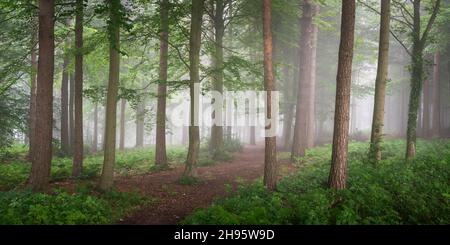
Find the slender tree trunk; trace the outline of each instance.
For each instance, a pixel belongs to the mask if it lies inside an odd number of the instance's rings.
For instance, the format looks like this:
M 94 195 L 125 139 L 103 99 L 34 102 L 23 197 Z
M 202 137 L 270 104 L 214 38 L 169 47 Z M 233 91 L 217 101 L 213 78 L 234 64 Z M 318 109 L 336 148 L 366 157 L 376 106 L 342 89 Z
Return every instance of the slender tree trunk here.
M 119 148 L 121 151 L 125 150 L 125 125 L 126 107 L 126 101 L 125 99 L 121 99 L 121 103 L 120 122 L 120 139 Z
M 419 127 L 419 132 L 421 128 L 422 129 L 421 131 L 422 137 L 427 138 L 431 137 L 430 136 L 431 126 L 431 111 L 430 84 L 430 80 L 428 79 L 424 81 L 423 86 L 423 91 L 422 102 L 423 106 L 422 117 L 422 128 Z M 419 111 L 420 113 L 420 109 L 419 107 Z
M 409 106 L 407 134 L 407 140 L 406 159 L 408 163 L 415 157 L 416 153 L 417 125 L 418 111 L 420 100 L 420 95 L 422 91 L 424 74 L 423 67 L 423 53 L 429 29 L 432 26 L 440 7 L 440 0 L 436 0 L 433 12 L 427 24 L 427 28 L 422 34 L 421 27 L 421 0 L 415 0 L 413 3 L 414 14 L 413 15 L 413 23 L 412 40 L 413 40 L 411 72 L 411 88 L 409 102 Z
M 140 101 L 137 108 L 136 114 L 136 148 L 142 148 L 144 145 L 144 141 L 145 127 L 144 123 L 145 111 L 145 101 Z
M 72 176 L 76 178 L 80 177 L 82 173 L 83 159 L 83 149 L 84 145 L 83 140 L 83 83 L 83 17 L 83 0 L 76 0 L 76 9 L 75 32 L 75 46 L 76 50 L 75 59 L 75 80 L 74 103 L 75 107 L 74 126 L 74 146 L 73 163 Z
M 329 184 L 330 188 L 338 189 L 342 189 L 346 188 L 347 176 L 347 164 L 348 144 L 349 122 L 350 96 L 351 89 L 352 67 L 354 41 L 355 19 L 355 10 L 356 6 L 354 0 L 342 1 L 341 37 L 339 55 L 337 78 L 335 110 L 334 127 L 332 154 L 332 161 L 329 179 Z
M 52 154 L 52 141 L 53 119 L 53 87 L 54 65 L 54 9 L 55 5 L 53 0 L 39 0 L 39 54 L 37 80 L 36 107 L 36 115 L 40 115 L 36 119 L 36 125 L 34 134 L 35 152 L 32 161 L 31 174 L 29 180 L 29 184 L 33 191 L 45 191 L 49 183 Z
M 119 78 L 120 58 L 120 29 L 119 25 L 120 21 L 119 11 L 120 5 L 120 0 L 110 0 L 109 4 L 110 12 L 110 51 L 109 74 L 109 78 L 106 108 L 105 136 L 104 141 L 104 162 L 99 187 L 102 190 L 110 190 L 113 186 L 113 181 L 115 160 L 116 138 L 116 113 Z
M 195 88 L 200 85 L 199 72 L 200 59 L 201 37 L 201 30 L 204 5 L 204 0 L 193 0 L 192 3 L 191 21 L 190 42 L 190 54 L 189 52 L 190 60 L 190 109 L 191 117 L 190 115 L 189 138 L 189 146 L 185 170 L 183 176 L 188 177 L 197 177 L 196 167 L 200 145 L 200 139 L 198 121 L 199 114 L 198 109 L 199 98 L 197 89 Z
M 69 154 L 73 154 L 74 145 L 74 141 L 75 135 L 74 131 L 75 127 L 74 118 L 74 108 L 75 82 L 74 73 L 69 71 L 69 121 Z
M 166 108 L 167 86 L 168 52 L 169 24 L 169 4 L 168 0 L 163 0 L 161 3 L 161 13 L 160 26 L 161 30 L 160 35 L 160 51 L 159 78 L 160 82 L 158 85 L 158 94 L 157 117 L 156 139 L 155 160 L 156 165 L 164 168 L 168 165 L 167 161 L 166 146 Z
M 388 72 L 389 54 L 390 20 L 390 0 L 381 0 L 381 9 L 380 32 L 379 43 L 378 62 L 377 75 L 375 87 L 375 96 L 372 127 L 370 157 L 376 162 L 381 161 L 381 146 L 383 138 L 383 133 L 385 106 L 386 88 Z
M 296 119 L 294 130 L 294 136 L 292 150 L 292 159 L 304 155 L 307 148 L 312 148 L 314 141 L 314 121 L 315 81 L 312 79 L 315 79 L 315 65 L 312 64 L 315 62 L 315 41 L 317 30 L 313 23 L 313 17 L 317 15 L 318 7 L 312 4 L 310 0 L 304 0 L 303 9 L 303 16 L 301 22 L 300 59 L 300 74 L 298 91 L 299 95 L 297 100 Z
M 69 91 L 68 93 L 69 85 L 68 86 L 69 81 L 68 72 L 69 58 L 67 54 L 66 53 L 64 58 L 63 65 L 62 78 L 61 89 L 61 145 L 62 151 L 65 155 L 69 153 L 69 140 L 68 109 L 68 103 Z
M 213 90 L 223 94 L 223 60 L 224 56 L 223 43 L 225 27 L 224 22 L 224 10 L 225 6 L 223 0 L 218 0 L 214 2 L 216 3 L 214 23 L 215 33 L 215 51 L 213 59 L 214 78 L 213 79 Z M 220 110 L 215 110 L 212 116 L 212 121 L 216 120 L 217 124 L 213 124 L 211 128 L 211 142 L 210 149 L 213 155 L 214 160 L 218 158 L 218 154 L 222 151 L 223 145 L 223 138 L 222 115 L 222 106 L 220 106 Z M 223 103 L 219 101 L 213 102 L 220 105 Z
M 94 112 L 94 123 L 93 142 L 93 146 L 92 150 L 94 154 L 95 153 L 98 151 L 98 102 L 95 103 Z
M 291 92 L 293 89 L 292 76 L 293 78 L 292 69 L 288 66 L 291 64 L 285 64 L 282 71 L 284 83 L 283 86 L 284 108 L 283 132 L 282 141 L 283 139 L 283 148 L 286 150 L 292 149 L 291 146 L 292 133 L 293 111 L 294 109 L 292 103 L 293 97 L 291 96 Z M 289 57 L 290 50 L 284 49 L 283 51 L 285 57 Z
M 37 62 L 37 45 L 36 43 L 37 31 L 32 34 L 31 65 L 31 71 L 30 76 L 31 74 L 30 97 L 30 107 L 29 112 L 30 116 L 29 127 L 29 147 L 28 160 L 33 161 L 35 145 L 34 139 L 35 139 L 34 132 L 35 134 L 36 116 L 36 102 L 37 84 L 36 77 L 38 65 Z
M 267 93 L 266 104 L 266 118 L 270 120 L 275 115 L 272 115 L 272 92 L 275 86 L 272 57 L 273 58 L 272 25 L 272 0 L 263 0 L 263 29 L 264 63 L 264 86 Z M 265 186 L 270 190 L 276 190 L 277 165 L 276 136 L 274 135 L 265 135 L 265 156 L 264 177 L 263 181 Z M 265 130 L 271 130 L 277 125 L 268 125 Z
M 441 118 L 440 113 L 440 104 L 441 106 L 440 99 L 440 64 L 441 64 L 440 60 L 441 60 L 439 51 L 436 51 L 434 58 L 433 80 L 433 105 L 432 118 L 433 116 L 432 137 L 437 139 L 440 135 L 440 130 L 441 126 L 440 122 Z

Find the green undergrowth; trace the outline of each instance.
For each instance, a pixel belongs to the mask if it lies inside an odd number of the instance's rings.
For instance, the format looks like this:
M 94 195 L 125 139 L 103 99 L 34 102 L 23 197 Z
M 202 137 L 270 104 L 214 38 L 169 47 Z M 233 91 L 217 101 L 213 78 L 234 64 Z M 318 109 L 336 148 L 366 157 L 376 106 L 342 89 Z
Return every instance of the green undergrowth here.
M 121 176 L 125 176 L 137 174 L 144 174 L 150 172 L 156 171 L 154 161 L 154 149 L 149 149 L 143 148 L 141 149 L 133 149 L 122 151 L 118 151 L 116 155 L 115 174 Z M 19 154 L 12 155 L 8 159 L 0 162 L 0 191 L 4 191 L 13 189 L 17 187 L 22 188 L 29 175 L 31 169 L 31 165 L 24 156 L 27 152 L 25 150 Z M 56 157 L 52 160 L 51 175 L 52 181 L 60 181 L 71 177 L 72 165 L 72 160 L 69 156 L 64 158 Z M 84 160 L 83 173 L 80 179 L 91 179 L 100 175 L 103 162 L 103 153 L 86 156 Z M 167 151 L 168 160 L 170 165 L 174 166 L 183 164 L 186 154 L 186 149 L 183 147 L 170 147 Z
M 270 192 L 265 189 L 260 181 L 250 185 L 241 185 L 236 193 L 227 198 L 219 200 L 206 209 L 199 209 L 181 223 L 186 224 L 450 224 L 450 145 L 449 141 L 418 142 L 416 159 L 410 164 L 405 163 L 404 158 L 405 141 L 388 141 L 383 144 L 383 159 L 376 167 L 367 162 L 368 143 L 350 143 L 349 148 L 349 170 L 348 189 L 340 191 L 334 191 L 327 188 L 327 180 L 330 167 L 331 146 L 325 146 L 308 151 L 305 157 L 298 159 L 299 169 L 296 175 L 285 178 L 279 182 L 276 192 Z
M 30 191 L 16 191 L 0 192 L 0 224 L 44 224 L 48 225 L 53 224 L 60 225 L 65 224 L 69 225 L 84 224 L 112 224 L 117 222 L 123 217 L 140 206 L 148 204 L 151 200 L 149 198 L 141 196 L 135 192 L 121 192 L 113 191 L 102 193 L 95 192 L 91 187 L 78 187 L 75 192 L 71 192 L 61 189 L 56 189 L 50 194 L 38 193 L 34 193 Z

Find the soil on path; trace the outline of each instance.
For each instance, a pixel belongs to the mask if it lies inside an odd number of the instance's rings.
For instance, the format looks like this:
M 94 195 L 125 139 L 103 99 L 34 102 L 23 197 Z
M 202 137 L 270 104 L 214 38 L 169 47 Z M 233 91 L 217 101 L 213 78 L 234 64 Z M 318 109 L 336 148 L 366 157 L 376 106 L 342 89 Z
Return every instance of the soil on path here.
M 211 166 L 197 168 L 200 181 L 202 182 L 191 185 L 183 185 L 179 183 L 179 179 L 185 167 L 181 166 L 170 170 L 145 175 L 122 178 L 116 181 L 116 185 L 120 191 L 127 191 L 136 190 L 142 194 L 157 199 L 151 204 L 143 207 L 137 210 L 121 221 L 121 224 L 150 224 L 167 225 L 176 224 L 196 209 L 209 206 L 216 198 L 229 196 L 228 185 L 235 189 L 239 183 L 252 182 L 263 175 L 264 161 L 264 145 L 257 145 L 255 146 L 248 146 L 241 152 L 236 154 L 233 161 L 218 164 Z M 286 161 L 280 161 L 280 177 L 292 172 L 294 166 Z

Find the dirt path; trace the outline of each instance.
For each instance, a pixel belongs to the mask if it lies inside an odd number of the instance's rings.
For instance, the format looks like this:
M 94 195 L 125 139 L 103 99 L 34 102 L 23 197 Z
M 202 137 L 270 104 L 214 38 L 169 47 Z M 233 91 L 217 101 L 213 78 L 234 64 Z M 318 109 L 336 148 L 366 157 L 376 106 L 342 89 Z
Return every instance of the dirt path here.
M 236 154 L 233 161 L 219 164 L 212 166 L 198 168 L 199 177 L 203 182 L 193 185 L 182 185 L 177 182 L 182 173 L 184 168 L 181 166 L 171 170 L 140 176 L 134 176 L 117 180 L 116 184 L 119 190 L 124 191 L 136 190 L 136 186 L 141 194 L 156 198 L 155 202 L 134 212 L 123 220 L 121 224 L 175 224 L 198 208 L 209 206 L 217 197 L 223 197 L 227 195 L 227 184 L 235 188 L 239 183 L 252 181 L 262 176 L 263 172 L 264 158 L 264 145 L 258 145 L 256 146 L 247 146 L 243 152 Z M 280 168 L 280 176 L 292 171 L 293 166 L 286 162 L 282 162 Z

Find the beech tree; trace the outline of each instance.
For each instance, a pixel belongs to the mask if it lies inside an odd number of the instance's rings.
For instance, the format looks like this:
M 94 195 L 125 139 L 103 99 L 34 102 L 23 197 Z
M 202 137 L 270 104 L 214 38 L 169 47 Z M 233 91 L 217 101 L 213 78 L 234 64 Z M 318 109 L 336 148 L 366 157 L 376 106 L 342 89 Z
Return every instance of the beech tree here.
M 102 172 L 100 180 L 99 187 L 102 190 L 108 190 L 113 187 L 114 167 L 115 163 L 116 141 L 116 110 L 118 93 L 120 60 L 120 17 L 121 5 L 120 0 L 112 0 L 108 2 L 110 20 L 108 28 L 110 41 L 109 48 L 109 78 L 107 94 L 106 111 L 105 133 L 104 144 L 104 159 Z
M 203 13 L 204 9 L 204 0 L 192 0 L 191 18 L 190 39 L 189 45 L 190 47 L 189 55 L 190 73 L 190 115 L 189 138 L 189 146 L 185 170 L 183 176 L 186 177 L 197 177 L 196 167 L 200 145 L 200 139 L 198 121 L 199 112 L 198 111 L 198 95 L 195 90 L 195 86 L 199 86 L 200 80 L 199 74 L 200 54 L 202 26 Z
M 167 89 L 167 81 L 168 59 L 168 50 L 169 28 L 169 9 L 170 5 L 168 0 L 162 0 L 160 3 L 160 53 L 158 94 L 156 127 L 155 162 L 156 165 L 163 168 L 167 167 L 166 140 L 166 111 Z
M 386 87 L 388 76 L 388 70 L 390 26 L 390 0 L 381 0 L 381 7 L 380 30 L 378 60 L 377 76 L 375 84 L 375 96 L 371 137 L 370 158 L 376 162 L 381 161 L 381 145 L 383 136 L 383 132 L 385 108 Z

